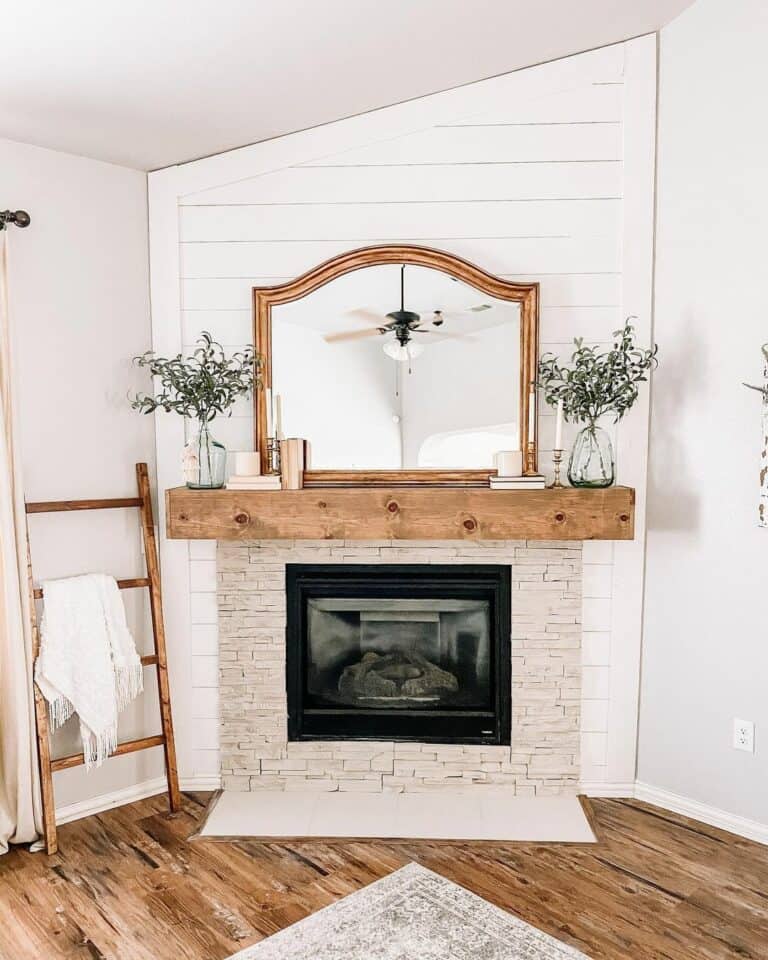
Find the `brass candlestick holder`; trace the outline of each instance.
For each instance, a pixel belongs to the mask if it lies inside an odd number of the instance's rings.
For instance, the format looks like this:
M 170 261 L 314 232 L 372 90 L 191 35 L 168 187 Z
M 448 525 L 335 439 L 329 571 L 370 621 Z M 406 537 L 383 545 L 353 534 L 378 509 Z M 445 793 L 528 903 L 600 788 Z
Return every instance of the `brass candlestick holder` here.
M 525 453 L 524 471 L 523 471 L 524 475 L 532 475 L 536 474 L 535 459 L 535 445 L 532 439 L 528 442 Z
M 561 465 L 563 453 L 563 448 L 553 450 L 552 454 L 554 469 L 554 479 L 551 485 L 551 488 L 561 488 L 564 486 L 561 482 L 560 477 Z
M 266 439 L 267 459 L 267 473 L 271 475 L 280 475 L 281 469 L 280 442 L 277 437 L 269 437 Z

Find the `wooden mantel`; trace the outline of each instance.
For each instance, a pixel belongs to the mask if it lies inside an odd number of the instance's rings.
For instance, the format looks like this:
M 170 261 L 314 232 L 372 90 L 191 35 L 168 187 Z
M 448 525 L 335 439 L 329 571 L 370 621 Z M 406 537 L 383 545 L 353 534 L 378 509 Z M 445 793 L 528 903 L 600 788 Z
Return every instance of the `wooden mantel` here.
M 277 491 L 192 490 L 180 486 L 166 491 L 166 522 L 169 539 L 255 540 L 259 539 L 420 540 L 626 540 L 634 538 L 634 489 L 626 487 L 613 487 L 601 490 L 565 488 L 528 491 L 503 491 L 484 488 L 423 487 L 403 488 L 336 488 Z

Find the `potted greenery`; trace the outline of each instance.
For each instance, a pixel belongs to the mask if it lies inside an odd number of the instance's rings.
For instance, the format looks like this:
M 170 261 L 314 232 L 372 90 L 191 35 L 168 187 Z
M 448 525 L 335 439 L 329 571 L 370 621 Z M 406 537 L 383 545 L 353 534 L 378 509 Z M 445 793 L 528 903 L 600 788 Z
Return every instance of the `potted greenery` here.
M 554 406 L 561 402 L 565 420 L 584 424 L 577 436 L 568 464 L 568 479 L 574 487 L 607 487 L 613 484 L 615 477 L 613 449 L 608 433 L 598 425 L 599 418 L 607 414 L 614 414 L 614 422 L 618 422 L 633 406 L 638 396 L 640 383 L 646 381 L 649 371 L 657 365 L 658 345 L 646 350 L 636 347 L 631 316 L 623 328 L 614 333 L 614 344 L 609 351 L 599 352 L 597 348 L 584 345 L 583 338 L 576 338 L 570 366 L 561 366 L 553 353 L 544 354 L 538 363 L 538 386 L 543 389 L 546 402 Z
M 159 408 L 197 421 L 194 433 L 184 448 L 183 465 L 186 485 L 197 490 L 223 487 L 226 477 L 226 449 L 210 435 L 209 425 L 219 414 L 231 416 L 231 408 L 237 398 L 248 394 L 261 385 L 259 378 L 261 359 L 249 345 L 227 357 L 222 346 L 204 331 L 192 356 L 167 358 L 157 356 L 152 350 L 134 359 L 134 363 L 149 370 L 152 377 L 160 380 L 155 395 L 139 394 L 130 402 L 133 408 L 148 415 Z

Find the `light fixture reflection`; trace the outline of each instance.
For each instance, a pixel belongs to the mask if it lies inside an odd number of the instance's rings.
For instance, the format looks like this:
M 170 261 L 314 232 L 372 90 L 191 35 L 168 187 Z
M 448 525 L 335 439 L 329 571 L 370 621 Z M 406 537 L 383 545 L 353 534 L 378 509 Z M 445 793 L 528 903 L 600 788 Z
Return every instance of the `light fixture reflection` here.
M 423 345 L 410 341 L 405 346 L 401 345 L 396 339 L 383 344 L 383 350 L 386 355 L 392 359 L 404 363 L 408 362 L 421 354 L 424 349 Z

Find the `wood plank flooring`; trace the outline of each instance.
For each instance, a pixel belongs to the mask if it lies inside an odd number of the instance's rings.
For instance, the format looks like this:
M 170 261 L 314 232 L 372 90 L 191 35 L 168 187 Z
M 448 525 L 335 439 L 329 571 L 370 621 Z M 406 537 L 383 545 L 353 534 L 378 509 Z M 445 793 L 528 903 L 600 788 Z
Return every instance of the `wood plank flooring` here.
M 635 801 L 597 800 L 590 802 L 600 843 L 592 845 L 353 841 L 227 842 L 188 838 L 205 810 L 206 794 L 186 794 L 183 813 L 169 817 L 163 797 L 152 798 L 60 827 L 60 854 L 50 857 L 17 849 L 0 858 L 0 959 L 5 960 L 172 960 L 221 960 L 413 860 L 461 884 L 593 957 L 628 960 L 768 960 L 768 848 Z

